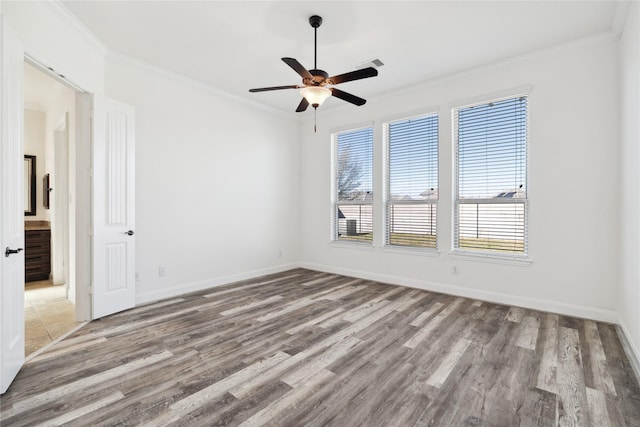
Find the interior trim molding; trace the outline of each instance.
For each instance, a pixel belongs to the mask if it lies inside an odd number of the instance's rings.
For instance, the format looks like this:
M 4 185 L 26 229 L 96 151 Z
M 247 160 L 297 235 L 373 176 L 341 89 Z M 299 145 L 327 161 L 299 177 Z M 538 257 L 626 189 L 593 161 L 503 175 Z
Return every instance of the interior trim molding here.
M 419 280 L 403 277 L 380 274 L 364 271 L 305 262 L 301 262 L 299 267 L 325 272 L 349 276 L 391 284 L 410 287 L 425 290 L 501 304 L 521 307 L 599 321 L 616 324 L 619 319 L 616 312 L 597 308 L 573 305 L 561 302 L 525 297 L 478 289 L 469 288 L 423 280 Z
M 640 383 L 640 350 L 634 346 L 629 333 L 621 317 L 619 317 L 616 327 L 616 331 L 618 335 L 621 342 L 623 348 L 638 382 Z
M 78 31 L 94 46 L 100 50 L 103 55 L 108 54 L 110 50 L 107 46 L 72 13 L 68 10 L 60 0 L 55 0 L 53 1 L 44 2 L 47 6 Z
M 163 77 L 175 80 L 197 89 L 205 90 L 211 93 L 237 101 L 289 119 L 298 122 L 301 120 L 298 116 L 294 116 L 289 113 L 280 110 L 260 103 L 256 101 L 238 96 L 202 81 L 187 76 L 143 61 L 127 55 L 115 52 L 110 52 L 106 57 L 106 61 L 112 60 L 140 67 Z
M 467 77 L 489 72 L 515 64 L 524 63 L 555 55 L 565 55 L 585 49 L 589 49 L 598 44 L 614 43 L 618 40 L 619 36 L 614 30 L 610 30 L 598 34 L 563 43 L 558 45 L 511 57 L 469 67 L 469 68 L 456 72 L 431 78 L 426 80 L 399 87 L 389 91 L 379 93 L 368 98 L 368 102 L 384 103 L 386 98 L 412 94 L 418 91 L 424 90 L 434 86 L 450 83 L 454 83 L 458 80 Z M 326 113 L 338 114 L 342 111 L 349 108 L 349 104 L 339 105 L 330 109 L 325 109 Z M 313 119 L 310 115 L 302 119 L 305 124 Z
M 145 304 L 179 296 L 189 293 L 217 287 L 270 274 L 278 273 L 297 268 L 300 266 L 296 263 L 290 263 L 281 265 L 224 276 L 207 280 L 187 283 L 174 286 L 166 289 L 137 293 L 135 303 L 135 307 Z
M 627 20 L 629 15 L 629 11 L 631 6 L 631 1 L 627 0 L 617 2 L 612 23 L 612 27 L 611 31 L 615 34 L 618 40 L 622 37 Z

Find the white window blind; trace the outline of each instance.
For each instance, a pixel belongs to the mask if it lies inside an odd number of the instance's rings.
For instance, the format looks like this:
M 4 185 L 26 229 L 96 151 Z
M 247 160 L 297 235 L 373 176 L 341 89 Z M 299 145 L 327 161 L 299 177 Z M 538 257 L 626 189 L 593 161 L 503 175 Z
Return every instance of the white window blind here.
M 336 155 L 334 177 L 335 184 L 334 193 L 334 240 L 372 243 L 373 230 L 372 193 L 373 133 L 373 127 L 339 133 L 334 136 L 335 151 Z
M 454 115 L 455 162 L 456 170 L 454 229 L 454 249 L 518 255 L 527 255 L 527 210 L 527 160 L 528 118 L 527 95 L 455 109 Z
M 387 149 L 386 170 L 387 180 L 386 203 L 386 244 L 396 246 L 436 248 L 437 242 L 438 161 L 438 114 L 432 114 L 386 123 L 384 127 Z

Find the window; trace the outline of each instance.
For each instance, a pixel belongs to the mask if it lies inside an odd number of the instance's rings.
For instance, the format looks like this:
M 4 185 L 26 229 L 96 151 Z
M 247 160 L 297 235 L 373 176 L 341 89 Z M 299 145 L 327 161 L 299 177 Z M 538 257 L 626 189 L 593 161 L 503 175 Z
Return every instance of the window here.
M 454 249 L 504 254 L 527 255 L 527 160 L 528 118 L 527 95 L 454 109 L 455 176 L 454 237 Z
M 386 244 L 393 246 L 436 248 L 438 184 L 438 114 L 432 114 L 386 123 L 384 127 L 387 153 L 386 166 Z
M 335 167 L 334 172 L 334 206 L 333 210 L 334 240 L 372 243 L 373 228 L 372 197 L 373 128 L 369 127 L 361 129 L 339 133 L 334 136 Z

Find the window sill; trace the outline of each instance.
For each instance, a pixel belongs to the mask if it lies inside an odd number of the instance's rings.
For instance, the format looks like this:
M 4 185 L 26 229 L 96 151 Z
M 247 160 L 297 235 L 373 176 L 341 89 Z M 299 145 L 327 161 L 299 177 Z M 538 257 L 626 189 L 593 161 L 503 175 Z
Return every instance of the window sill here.
M 438 257 L 440 254 L 440 250 L 433 248 L 404 247 L 400 246 L 389 245 L 381 247 L 381 251 L 389 253 L 394 253 L 406 255 L 411 255 L 433 257 Z
M 530 266 L 533 262 L 533 260 L 527 256 L 517 257 L 519 256 L 499 255 L 482 253 L 478 253 L 467 251 L 454 250 L 454 251 L 449 252 L 452 258 L 457 259 L 483 262 L 507 265 L 525 266 Z
M 328 246 L 332 247 L 346 249 L 353 249 L 360 250 L 373 251 L 374 247 L 372 243 L 361 242 L 349 241 L 330 241 Z

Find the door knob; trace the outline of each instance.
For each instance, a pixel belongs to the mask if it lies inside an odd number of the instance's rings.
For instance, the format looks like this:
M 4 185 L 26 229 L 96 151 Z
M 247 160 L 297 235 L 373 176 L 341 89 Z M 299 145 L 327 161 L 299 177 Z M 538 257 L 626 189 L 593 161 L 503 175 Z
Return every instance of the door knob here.
M 133 230 L 128 230 L 128 231 L 123 234 L 126 234 L 130 236 L 134 235 L 135 234 Z
M 16 254 L 22 251 L 23 249 L 24 248 L 13 249 L 6 247 L 5 253 L 5 257 L 9 257 L 12 254 Z

